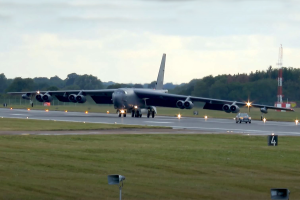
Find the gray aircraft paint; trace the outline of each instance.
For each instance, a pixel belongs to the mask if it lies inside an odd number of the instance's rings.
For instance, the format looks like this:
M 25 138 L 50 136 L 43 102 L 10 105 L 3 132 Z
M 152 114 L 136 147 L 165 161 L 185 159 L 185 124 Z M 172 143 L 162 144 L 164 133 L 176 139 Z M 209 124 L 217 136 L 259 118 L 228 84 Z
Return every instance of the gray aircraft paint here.
M 163 88 L 164 77 L 165 67 L 166 58 L 166 54 L 163 54 L 161 62 L 160 69 L 158 75 L 156 84 L 155 89 L 158 90 L 162 90 Z

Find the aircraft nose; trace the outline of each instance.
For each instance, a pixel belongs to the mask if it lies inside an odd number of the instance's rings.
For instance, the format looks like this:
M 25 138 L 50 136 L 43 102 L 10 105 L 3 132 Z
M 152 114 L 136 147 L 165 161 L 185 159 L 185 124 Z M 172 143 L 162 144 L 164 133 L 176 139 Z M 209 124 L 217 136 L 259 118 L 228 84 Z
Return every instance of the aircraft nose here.
M 114 107 L 118 109 L 119 108 L 124 108 L 123 99 L 123 94 L 119 94 L 117 93 L 113 95 L 113 99 Z

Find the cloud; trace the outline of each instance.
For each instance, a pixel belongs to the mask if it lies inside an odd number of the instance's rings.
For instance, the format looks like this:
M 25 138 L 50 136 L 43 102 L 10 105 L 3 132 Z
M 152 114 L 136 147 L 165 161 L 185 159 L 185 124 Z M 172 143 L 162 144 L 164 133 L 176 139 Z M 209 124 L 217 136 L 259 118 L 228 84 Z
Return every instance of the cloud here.
M 46 34 L 28 35 L 22 36 L 22 45 L 8 52 L 0 52 L 1 67 L 3 66 L 3 72 L 9 77 L 13 77 L 20 76 L 24 77 L 47 76 L 49 77 L 57 75 L 64 79 L 68 73 L 75 72 L 81 74 L 92 74 L 99 77 L 102 81 L 130 82 L 150 82 L 156 78 L 162 53 L 167 53 L 167 65 L 165 78 L 166 82 L 177 82 L 175 83 L 187 82 L 194 78 L 201 78 L 211 74 L 216 75 L 220 74 L 249 73 L 258 69 L 265 69 L 270 65 L 275 66 L 279 41 L 274 37 L 269 38 L 261 35 L 239 36 L 209 37 L 197 36 L 193 37 L 177 36 L 168 36 L 150 33 L 137 34 L 129 31 L 112 31 L 104 34 L 100 34 L 98 38 L 90 39 L 75 38 L 54 34 Z M 298 56 L 300 49 L 284 48 L 285 55 L 284 56 L 285 60 L 284 66 L 292 66 L 297 67 Z
M 12 18 L 9 16 L 0 14 L 0 20 L 10 20 Z

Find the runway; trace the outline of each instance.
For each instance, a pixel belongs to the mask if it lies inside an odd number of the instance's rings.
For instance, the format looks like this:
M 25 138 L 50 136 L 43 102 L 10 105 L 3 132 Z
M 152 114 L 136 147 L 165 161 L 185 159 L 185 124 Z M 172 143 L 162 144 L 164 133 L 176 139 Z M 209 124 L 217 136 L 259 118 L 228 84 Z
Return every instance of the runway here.
M 204 118 L 199 118 L 183 117 L 179 119 L 175 117 L 157 116 L 154 118 L 148 118 L 143 116 L 142 118 L 133 118 L 130 116 L 120 118 L 115 114 L 93 113 L 68 112 L 56 111 L 51 111 L 47 112 L 43 110 L 30 110 L 30 111 L 18 109 L 12 109 L 14 110 L 0 108 L 0 117 L 9 118 L 20 118 L 25 119 L 28 117 L 29 119 L 50 120 L 62 121 L 79 122 L 99 123 L 114 124 L 142 125 L 157 126 L 164 126 L 171 127 L 174 129 L 183 129 L 183 132 L 189 131 L 192 133 L 198 132 L 207 133 L 222 133 L 254 135 L 268 135 L 273 133 L 279 135 L 300 136 L 300 125 L 297 125 L 293 122 L 280 122 L 268 121 L 265 123 L 261 121 L 255 121 L 253 120 L 251 124 L 236 124 L 233 119 L 217 119 L 213 118 L 205 120 Z

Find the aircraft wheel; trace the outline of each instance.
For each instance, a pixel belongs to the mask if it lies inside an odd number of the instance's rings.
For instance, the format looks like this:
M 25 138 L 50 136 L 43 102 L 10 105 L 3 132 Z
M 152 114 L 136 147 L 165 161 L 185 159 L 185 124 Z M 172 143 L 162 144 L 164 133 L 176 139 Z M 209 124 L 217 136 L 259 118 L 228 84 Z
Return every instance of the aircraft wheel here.
M 241 121 L 238 122 L 241 123 Z
M 249 122 L 244 122 L 247 124 Z
M 150 116 L 150 111 L 148 111 L 147 116 L 148 119 Z
M 137 110 L 135 114 L 136 119 L 137 118 L 140 117 L 139 111 Z
M 132 111 L 132 115 L 130 116 L 134 117 L 135 115 L 135 113 L 133 109 Z
M 238 121 L 235 122 L 238 123 Z
M 140 117 L 141 119 L 142 115 L 141 113 L 139 117 Z
M 251 122 L 250 120 L 249 125 Z
M 123 114 L 123 117 L 126 117 L 126 114 Z
M 152 118 L 156 117 L 155 116 L 155 112 L 153 110 L 152 112 Z
M 121 114 L 117 115 L 120 117 L 121 117 Z

